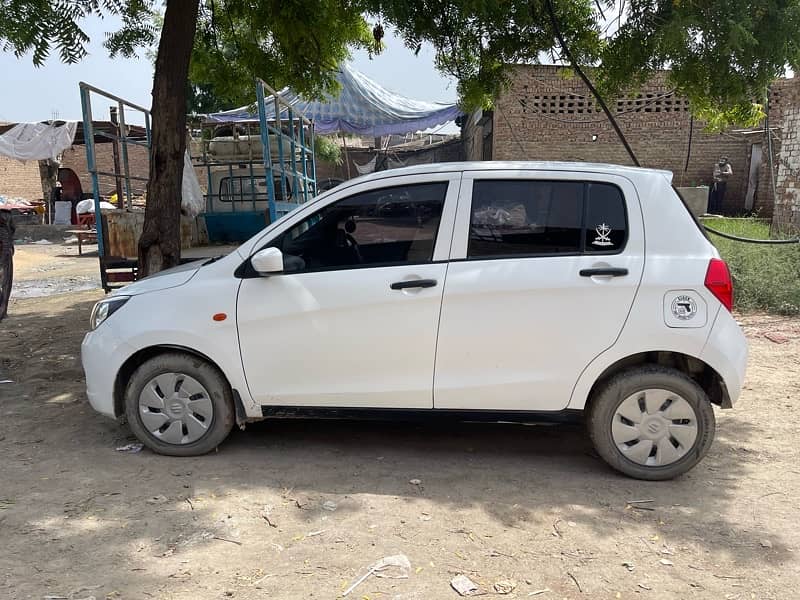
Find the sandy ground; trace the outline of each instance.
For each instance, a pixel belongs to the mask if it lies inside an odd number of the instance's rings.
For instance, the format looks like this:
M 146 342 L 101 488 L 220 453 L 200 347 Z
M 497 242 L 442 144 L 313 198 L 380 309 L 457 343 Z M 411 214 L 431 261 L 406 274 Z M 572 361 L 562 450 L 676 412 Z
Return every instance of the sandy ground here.
M 689 474 L 673 482 L 643 483 L 616 475 L 595 457 L 581 428 L 492 425 L 422 425 L 333 422 L 268 422 L 235 432 L 216 454 L 192 459 L 163 458 L 146 451 L 128 455 L 115 449 L 131 440 L 129 430 L 92 412 L 85 399 L 78 349 L 98 289 L 12 299 L 9 317 L 0 324 L 0 381 L 0 416 L 0 598 L 134 599 L 263 598 L 337 598 L 379 558 L 404 553 L 412 565 L 407 579 L 369 577 L 346 597 L 362 600 L 458 598 L 449 581 L 459 573 L 470 577 L 485 595 L 496 596 L 513 586 L 508 598 L 678 598 L 745 599 L 796 598 L 800 595 L 800 530 L 797 526 L 800 486 L 797 413 L 800 390 L 800 320 L 761 316 L 743 317 L 753 353 L 745 392 L 734 411 L 718 411 L 718 435 L 710 455 Z M 72 248 L 26 246 L 17 252 L 18 281 L 50 282 L 60 293 L 64 277 L 95 277 L 96 258 L 77 259 Z M 648 499 L 647 510 L 632 508 L 627 501 Z

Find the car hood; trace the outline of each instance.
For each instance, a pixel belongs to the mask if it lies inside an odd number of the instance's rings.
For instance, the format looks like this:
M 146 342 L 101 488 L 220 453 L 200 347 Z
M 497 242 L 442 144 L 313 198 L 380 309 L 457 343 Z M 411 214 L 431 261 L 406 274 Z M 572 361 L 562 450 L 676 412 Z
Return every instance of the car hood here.
M 185 284 L 192 278 L 203 265 L 204 260 L 199 260 L 161 271 L 137 281 L 118 290 L 119 295 L 129 296 L 142 294 L 177 287 Z

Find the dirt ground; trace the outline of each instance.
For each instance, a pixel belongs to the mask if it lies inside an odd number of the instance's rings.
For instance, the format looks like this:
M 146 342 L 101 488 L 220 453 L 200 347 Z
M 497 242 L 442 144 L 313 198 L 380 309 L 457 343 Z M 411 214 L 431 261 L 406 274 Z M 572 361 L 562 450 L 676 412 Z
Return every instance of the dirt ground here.
M 709 456 L 689 474 L 673 482 L 643 483 L 614 474 L 594 454 L 581 428 L 498 425 L 422 425 L 337 422 L 267 422 L 236 431 L 216 454 L 190 459 L 163 458 L 146 451 L 129 455 L 115 449 L 132 440 L 128 429 L 94 413 L 86 401 L 78 348 L 99 290 L 81 290 L 86 281 L 96 281 L 96 257 L 77 258 L 75 248 L 23 246 L 16 256 L 21 294 L 12 297 L 9 317 L 0 324 L 0 382 L 0 419 L 0 598 L 190 599 L 337 598 L 381 557 L 405 554 L 411 566 L 407 579 L 368 577 L 346 597 L 362 600 L 458 598 L 449 581 L 459 573 L 471 578 L 485 595 L 515 598 L 635 598 L 780 599 L 800 597 L 800 530 L 797 526 L 800 486 L 797 413 L 800 394 L 800 320 L 765 316 L 743 316 L 752 355 L 745 392 L 734 411 L 717 411 L 719 433 Z M 24 292 L 26 284 L 50 291 L 35 298 Z M 631 500 L 654 500 L 647 504 L 629 505 Z

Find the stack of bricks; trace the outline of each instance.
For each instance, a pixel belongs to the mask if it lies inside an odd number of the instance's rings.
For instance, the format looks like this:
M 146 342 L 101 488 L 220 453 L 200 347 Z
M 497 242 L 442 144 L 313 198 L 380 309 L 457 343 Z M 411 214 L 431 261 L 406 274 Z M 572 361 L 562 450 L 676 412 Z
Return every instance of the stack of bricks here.
M 631 161 L 604 114 L 588 89 L 573 71 L 556 66 L 538 65 L 517 65 L 514 71 L 510 87 L 496 102 L 493 120 L 492 160 L 560 160 L 595 162 L 630 165 Z M 606 101 L 642 166 L 673 171 L 675 186 L 712 185 L 714 164 L 723 156 L 728 156 L 734 174 L 729 180 L 722 212 L 728 214 L 743 213 L 750 159 L 750 139 L 740 133 L 706 133 L 701 122 L 694 123 L 690 158 L 686 168 L 691 116 L 688 100 L 673 93 L 667 81 L 666 72 L 659 72 L 636 93 Z M 772 204 L 767 194 L 757 194 L 755 208 L 765 215 L 770 212 Z

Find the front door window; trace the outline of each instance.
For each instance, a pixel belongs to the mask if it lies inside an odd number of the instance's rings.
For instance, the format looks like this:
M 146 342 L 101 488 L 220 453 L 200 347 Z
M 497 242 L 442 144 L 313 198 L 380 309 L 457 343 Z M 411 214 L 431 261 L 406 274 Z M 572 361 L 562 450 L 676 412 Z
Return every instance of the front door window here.
M 384 188 L 353 195 L 323 208 L 271 241 L 268 245 L 280 249 L 285 256 L 287 272 L 307 272 L 327 270 L 426 263 L 431 261 L 447 188 L 447 181 Z

